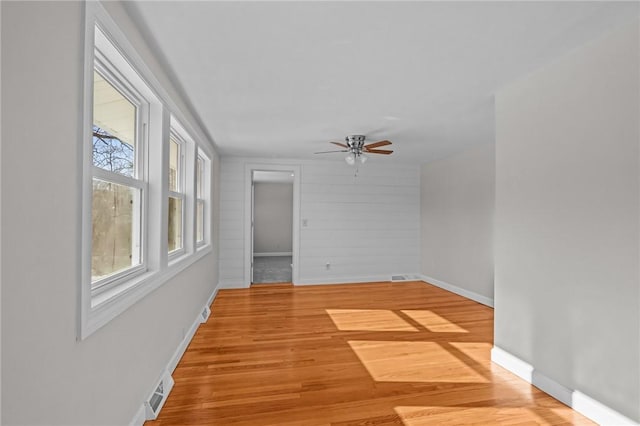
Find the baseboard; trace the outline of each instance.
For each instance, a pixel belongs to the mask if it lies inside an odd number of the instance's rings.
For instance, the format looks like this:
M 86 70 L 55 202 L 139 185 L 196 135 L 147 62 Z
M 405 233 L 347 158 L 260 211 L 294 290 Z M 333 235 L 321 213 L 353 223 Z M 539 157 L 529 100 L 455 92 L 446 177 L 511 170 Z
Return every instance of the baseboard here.
M 192 339 L 201 323 L 200 319 L 202 315 L 199 313 L 195 321 L 190 327 L 171 358 L 167 366 L 167 370 L 171 373 L 174 371 Z
M 173 355 L 167 366 L 167 370 L 172 374 L 183 355 L 196 332 L 202 322 L 202 313 L 204 310 L 208 310 L 216 296 L 218 291 L 218 286 L 216 286 L 213 291 L 211 296 L 208 298 L 206 303 L 200 311 L 189 329 Z
M 207 302 L 206 306 L 210 308 L 213 303 L 214 300 L 217 295 L 218 291 L 220 287 L 220 284 L 217 284 Z
M 146 421 L 145 408 L 144 404 L 142 404 L 135 415 L 133 419 L 130 423 L 129 426 L 143 426 L 144 422 Z
M 390 275 L 377 275 L 373 276 L 356 276 L 333 278 L 317 278 L 301 279 L 293 285 L 318 285 L 325 284 L 329 285 L 338 284 L 343 284 L 381 282 L 390 282 Z
M 614 425 L 618 426 L 629 425 L 638 425 L 638 423 L 612 409 L 579 391 L 568 388 L 552 379 L 539 372 L 537 372 L 533 366 L 526 362 L 498 347 L 494 346 L 491 351 L 491 361 L 502 367 L 548 394 L 588 418 L 601 425 Z
M 292 252 L 268 252 L 256 253 L 254 252 L 253 256 L 256 257 L 263 257 L 282 256 L 292 256 Z
M 466 289 L 459 287 L 431 277 L 425 275 L 421 275 L 421 280 L 427 283 L 441 288 L 477 302 L 492 308 L 494 307 L 494 299 L 487 297 Z
M 324 285 L 364 283 L 379 282 L 390 282 L 391 276 L 393 275 L 385 274 L 384 275 L 354 276 L 324 278 L 320 277 L 316 278 L 306 278 L 300 279 L 293 285 Z M 231 280 L 227 281 L 223 280 L 219 284 L 219 289 L 239 289 L 250 288 L 243 281 Z M 417 274 L 404 274 L 408 277 L 415 277 L 416 281 L 424 280 L 422 275 Z M 406 281 L 411 281 L 411 279 L 407 279 Z
M 220 285 L 219 283 L 214 289 L 192 324 L 169 361 L 165 370 L 172 374 L 187 348 L 198 328 L 203 322 L 203 311 L 208 311 L 214 300 L 217 295 Z M 130 426 L 142 426 L 146 419 L 146 410 L 143 402 L 130 423 Z

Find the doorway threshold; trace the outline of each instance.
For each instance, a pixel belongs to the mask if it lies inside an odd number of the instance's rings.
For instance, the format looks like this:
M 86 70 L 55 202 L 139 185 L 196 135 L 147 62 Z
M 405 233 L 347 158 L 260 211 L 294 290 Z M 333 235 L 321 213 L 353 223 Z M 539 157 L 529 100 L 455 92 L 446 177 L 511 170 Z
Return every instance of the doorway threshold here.
M 257 287 L 265 287 L 274 288 L 287 287 L 291 287 L 294 285 L 290 282 L 276 282 L 274 283 L 251 283 L 250 287 L 252 288 Z

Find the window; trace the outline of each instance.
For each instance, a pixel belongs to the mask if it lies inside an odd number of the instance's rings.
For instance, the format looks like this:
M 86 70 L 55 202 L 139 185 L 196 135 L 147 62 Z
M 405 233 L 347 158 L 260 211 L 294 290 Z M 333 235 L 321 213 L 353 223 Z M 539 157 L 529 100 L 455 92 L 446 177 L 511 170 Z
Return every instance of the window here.
M 184 219 L 185 203 L 183 168 L 184 170 L 184 157 L 183 152 L 185 144 L 172 130 L 169 142 L 169 162 L 168 185 L 169 189 L 168 206 L 168 250 L 171 257 L 183 252 Z
M 205 228 L 206 226 L 205 221 L 206 213 L 205 196 L 206 182 L 205 178 L 206 174 L 206 167 L 204 155 L 199 154 L 196 161 L 196 243 L 199 247 L 205 243 Z
M 92 208 L 91 284 L 94 291 L 105 288 L 122 277 L 140 272 L 144 269 L 142 216 L 145 185 L 143 169 L 143 151 L 140 147 L 144 145 L 143 127 L 145 123 L 146 104 L 139 95 L 120 82 L 124 80 L 116 71 L 107 67 L 96 51 L 93 84 L 92 156 Z
M 174 117 L 180 110 L 137 54 L 99 2 L 88 2 L 86 7 L 83 128 L 82 151 L 82 250 L 78 338 L 84 339 L 149 293 L 211 251 L 209 231 L 210 154 L 191 135 L 202 134 L 197 127 L 184 127 L 185 122 Z

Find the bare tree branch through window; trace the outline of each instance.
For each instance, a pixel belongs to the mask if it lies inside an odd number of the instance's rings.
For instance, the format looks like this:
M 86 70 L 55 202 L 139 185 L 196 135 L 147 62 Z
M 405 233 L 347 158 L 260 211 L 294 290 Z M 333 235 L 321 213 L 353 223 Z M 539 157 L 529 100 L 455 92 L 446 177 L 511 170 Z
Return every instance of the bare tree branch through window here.
M 130 144 L 123 141 L 105 130 L 94 125 L 93 128 L 93 164 L 98 167 L 103 169 L 125 175 L 130 177 L 134 177 L 134 160 L 135 156 L 134 147 Z

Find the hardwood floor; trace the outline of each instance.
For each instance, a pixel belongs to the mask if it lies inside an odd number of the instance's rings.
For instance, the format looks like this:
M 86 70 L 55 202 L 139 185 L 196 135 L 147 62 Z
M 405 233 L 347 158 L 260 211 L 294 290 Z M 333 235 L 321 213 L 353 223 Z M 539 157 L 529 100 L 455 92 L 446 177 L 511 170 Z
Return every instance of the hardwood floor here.
M 212 307 L 211 317 L 199 329 L 174 373 L 175 385 L 158 419 L 146 425 L 371 425 L 552 424 L 593 424 L 582 416 L 498 366 L 490 363 L 493 331 L 493 310 L 489 308 L 422 282 L 311 286 L 262 286 L 249 289 L 220 291 Z

